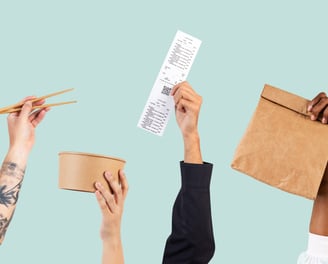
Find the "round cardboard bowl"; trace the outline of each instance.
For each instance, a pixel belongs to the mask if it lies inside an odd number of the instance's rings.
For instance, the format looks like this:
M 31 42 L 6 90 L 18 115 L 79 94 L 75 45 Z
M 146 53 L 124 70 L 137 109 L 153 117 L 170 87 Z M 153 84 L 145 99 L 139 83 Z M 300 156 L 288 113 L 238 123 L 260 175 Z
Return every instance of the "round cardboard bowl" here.
M 89 153 L 77 152 L 59 152 L 59 188 L 78 191 L 93 192 L 96 190 L 94 186 L 95 182 L 97 181 L 103 184 L 107 189 L 107 186 L 109 190 L 108 184 L 104 177 L 104 171 L 110 171 L 115 179 L 118 180 L 118 176 L 119 170 L 124 168 L 125 160 L 118 158 Z

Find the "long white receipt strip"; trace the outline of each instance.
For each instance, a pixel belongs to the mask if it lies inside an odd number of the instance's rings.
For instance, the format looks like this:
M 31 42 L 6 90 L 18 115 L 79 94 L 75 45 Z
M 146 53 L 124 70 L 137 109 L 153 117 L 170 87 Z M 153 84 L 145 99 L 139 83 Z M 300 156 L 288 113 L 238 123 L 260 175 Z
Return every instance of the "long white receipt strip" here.
M 201 44 L 201 40 L 194 37 L 181 31 L 177 31 L 177 32 L 167 54 L 163 64 L 157 77 L 137 126 L 159 136 L 163 135 L 164 131 L 169 119 L 170 114 L 174 109 L 174 103 L 173 98 L 170 94 L 172 88 L 176 84 L 186 80 L 189 72 Z

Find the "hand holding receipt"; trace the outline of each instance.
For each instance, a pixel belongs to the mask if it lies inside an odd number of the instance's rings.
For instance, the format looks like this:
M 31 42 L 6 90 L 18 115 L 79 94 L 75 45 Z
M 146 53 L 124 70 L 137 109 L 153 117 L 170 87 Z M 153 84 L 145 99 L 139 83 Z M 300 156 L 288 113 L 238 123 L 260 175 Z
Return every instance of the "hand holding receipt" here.
M 154 84 L 147 102 L 138 123 L 138 127 L 139 127 L 157 135 L 162 136 L 169 119 L 170 112 L 174 111 L 174 102 L 170 93 L 173 86 L 187 79 L 188 74 L 201 44 L 200 40 L 181 31 L 177 31 L 177 32 Z

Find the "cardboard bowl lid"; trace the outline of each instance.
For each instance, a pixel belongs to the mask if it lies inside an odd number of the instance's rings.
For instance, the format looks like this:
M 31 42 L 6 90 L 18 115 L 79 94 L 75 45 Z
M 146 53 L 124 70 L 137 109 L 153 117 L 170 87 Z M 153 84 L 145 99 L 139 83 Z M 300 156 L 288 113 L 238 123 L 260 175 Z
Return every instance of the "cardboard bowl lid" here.
M 64 189 L 79 191 L 90 192 L 95 192 L 94 182 L 100 182 L 104 186 L 109 189 L 108 183 L 104 177 L 104 171 L 110 171 L 114 179 L 118 181 L 119 177 L 119 170 L 123 169 L 126 161 L 120 158 L 90 153 L 82 152 L 78 152 L 66 151 L 59 153 L 59 188 Z

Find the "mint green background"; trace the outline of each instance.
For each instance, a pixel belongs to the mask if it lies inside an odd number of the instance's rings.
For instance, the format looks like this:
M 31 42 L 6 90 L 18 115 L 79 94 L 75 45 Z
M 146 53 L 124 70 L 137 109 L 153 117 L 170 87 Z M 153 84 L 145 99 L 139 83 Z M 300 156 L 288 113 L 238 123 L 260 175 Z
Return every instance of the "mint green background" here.
M 204 160 L 215 163 L 211 187 L 213 220 L 217 252 L 210 263 L 295 263 L 299 253 L 306 248 L 308 224 L 312 207 L 312 201 L 274 189 L 232 170 L 230 164 L 235 149 L 253 112 L 264 84 L 269 83 L 308 98 L 327 88 L 328 6 L 325 0 L 313 1 L 244 1 L 240 0 L 228 1 L 99 1 L 40 1 L 26 1 L 0 1 L 0 84 L 1 90 L 0 105 L 8 105 L 29 94 L 41 95 L 71 87 L 76 87 L 74 92 L 49 100 L 49 102 L 77 99 L 79 104 L 55 108 L 50 111 L 44 123 L 38 128 L 36 145 L 32 152 L 16 212 L 0 251 L 0 262 L 13 264 L 24 263 L 78 263 L 82 264 L 101 263 L 101 243 L 99 238 L 100 212 L 93 194 L 66 191 L 58 189 L 58 152 L 65 150 L 91 152 L 121 157 L 127 160 L 126 169 L 130 190 L 126 203 L 122 229 L 126 263 L 160 263 L 165 242 L 171 227 L 171 208 L 180 184 L 178 161 L 183 158 L 181 135 L 172 117 L 163 137 L 158 137 L 135 127 L 173 37 L 178 29 L 200 38 L 203 42 L 188 79 L 204 100 L 200 118 L 200 127 Z M 6 120 L 2 115 L 0 124 L 1 156 L 5 155 L 8 146 Z

